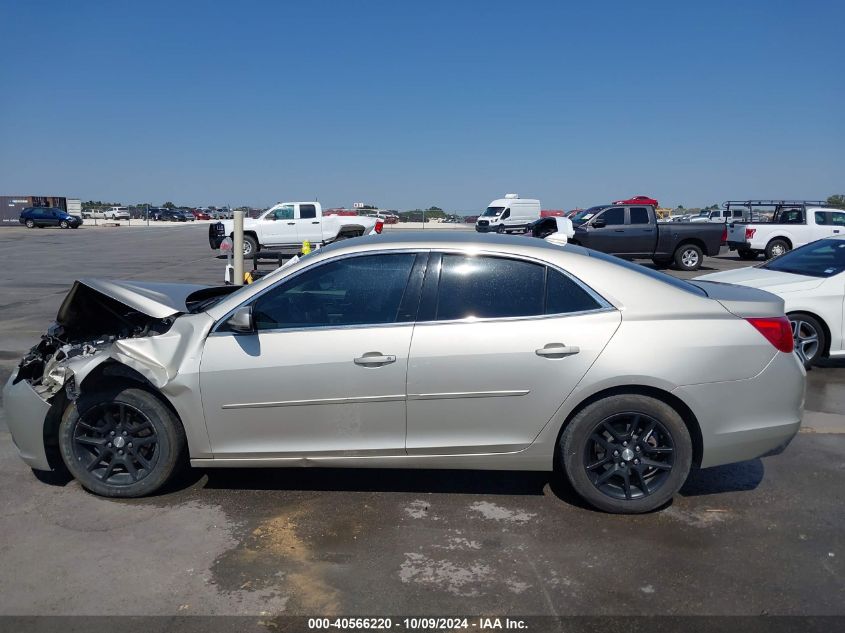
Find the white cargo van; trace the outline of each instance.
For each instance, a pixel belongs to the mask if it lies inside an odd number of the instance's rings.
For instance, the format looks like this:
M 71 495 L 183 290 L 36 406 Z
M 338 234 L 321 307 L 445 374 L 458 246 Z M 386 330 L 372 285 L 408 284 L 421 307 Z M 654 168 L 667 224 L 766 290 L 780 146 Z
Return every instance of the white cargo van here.
M 479 217 L 476 222 L 476 232 L 489 232 L 493 231 L 501 233 L 516 231 L 524 231 L 528 224 L 542 217 L 540 201 L 536 199 L 520 199 L 518 194 L 506 194 L 503 199 L 493 200 Z

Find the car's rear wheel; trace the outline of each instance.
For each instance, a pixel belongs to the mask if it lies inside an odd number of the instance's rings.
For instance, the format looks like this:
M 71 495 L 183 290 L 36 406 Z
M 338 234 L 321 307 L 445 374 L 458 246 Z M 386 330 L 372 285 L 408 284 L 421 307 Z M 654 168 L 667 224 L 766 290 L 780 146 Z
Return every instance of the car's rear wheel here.
M 790 246 L 785 240 L 779 239 L 772 239 L 766 247 L 765 254 L 767 259 L 778 257 L 791 250 Z
M 686 244 L 679 247 L 675 252 L 674 260 L 679 269 L 689 271 L 694 271 L 700 269 L 703 259 L 703 252 L 699 246 L 692 244 Z
M 28 228 L 35 228 L 35 224 L 33 220 L 29 219 L 28 218 L 25 222 L 25 226 Z
M 680 415 L 666 403 L 651 397 L 637 394 L 619 394 L 593 402 L 575 415 L 561 435 L 559 446 L 561 461 L 567 476 L 576 492 L 589 503 L 599 509 L 615 513 L 639 513 L 652 511 L 666 504 L 685 482 L 692 464 L 692 444 L 690 435 Z
M 115 387 L 100 392 L 84 394 L 67 408 L 59 428 L 59 447 L 64 462 L 68 469 L 84 488 L 97 494 L 110 497 L 138 497 L 153 493 L 164 485 L 173 475 L 182 463 L 186 441 L 183 427 L 172 411 L 155 395 L 145 390 L 132 387 Z
M 752 260 L 756 260 L 759 254 L 755 251 L 743 249 L 738 250 L 738 255 L 741 260 L 751 261 Z
M 803 313 L 792 313 L 787 315 L 791 324 L 795 351 L 806 368 L 809 368 L 819 360 L 826 349 L 827 339 L 825 330 L 820 322 L 813 316 Z

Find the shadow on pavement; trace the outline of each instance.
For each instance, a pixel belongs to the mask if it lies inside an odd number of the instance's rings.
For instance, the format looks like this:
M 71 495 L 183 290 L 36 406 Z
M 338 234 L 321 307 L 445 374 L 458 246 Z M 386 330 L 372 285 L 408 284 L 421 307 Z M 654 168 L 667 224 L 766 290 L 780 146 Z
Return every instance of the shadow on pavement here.
M 741 491 L 755 490 L 763 479 L 765 470 L 761 458 L 743 462 L 693 471 L 680 491 L 681 495 L 686 497 Z

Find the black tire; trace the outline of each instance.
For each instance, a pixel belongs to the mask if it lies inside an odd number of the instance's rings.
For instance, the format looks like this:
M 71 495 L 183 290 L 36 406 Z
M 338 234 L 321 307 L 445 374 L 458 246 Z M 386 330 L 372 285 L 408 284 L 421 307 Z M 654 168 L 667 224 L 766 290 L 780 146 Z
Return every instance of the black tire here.
M 826 331 L 821 322 L 815 317 L 805 313 L 797 312 L 787 314 L 792 327 L 795 351 L 807 370 L 814 365 L 825 353 L 828 344 Z
M 259 251 L 259 245 L 256 239 L 250 235 L 244 235 L 244 239 L 243 252 L 244 256 L 250 256 Z
M 756 260 L 759 254 L 755 251 L 742 249 L 743 250 L 738 250 L 738 255 L 741 260 L 750 261 Z
M 765 251 L 765 255 L 767 260 L 777 257 L 791 250 L 789 243 L 782 239 L 777 238 L 770 241 L 767 245 Z
M 693 271 L 697 270 L 701 267 L 703 260 L 703 253 L 700 247 L 694 244 L 682 244 L 676 251 L 673 258 L 676 266 L 681 270 L 688 271 Z
M 84 488 L 100 496 L 126 498 L 152 494 L 166 484 L 184 462 L 186 441 L 183 427 L 173 412 L 155 395 L 150 392 L 136 387 L 116 386 L 90 394 L 84 394 L 67 408 L 59 427 L 59 446 L 62 458 L 68 469 Z
M 504 234 L 505 232 L 505 226 L 502 224 L 497 227 L 496 232 L 499 234 Z
M 35 228 L 36 225 L 35 224 L 33 220 L 29 219 L 28 218 L 25 222 L 25 226 L 30 229 Z
M 59 225 L 61 229 L 68 229 L 69 227 L 69 225 L 67 221 L 66 220 L 62 220 Z
M 621 394 L 607 397 L 592 403 L 576 414 L 564 430 L 559 441 L 560 461 L 573 488 L 583 499 L 595 507 L 606 512 L 627 514 L 649 512 L 666 505 L 685 482 L 692 464 L 692 441 L 682 418 L 672 407 L 657 399 L 637 394 Z

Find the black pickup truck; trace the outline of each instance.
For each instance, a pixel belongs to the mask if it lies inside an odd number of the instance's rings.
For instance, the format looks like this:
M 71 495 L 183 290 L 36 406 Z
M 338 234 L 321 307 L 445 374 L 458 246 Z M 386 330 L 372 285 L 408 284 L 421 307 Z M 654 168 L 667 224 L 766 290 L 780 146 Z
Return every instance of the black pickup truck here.
M 681 270 L 693 271 L 700 267 L 705 256 L 716 256 L 719 252 L 725 227 L 725 223 L 708 223 L 658 222 L 652 206 L 609 205 L 590 208 L 573 216 L 574 235 L 570 242 L 592 249 L 626 258 L 650 258 L 659 267 L 669 266 L 673 263 Z

